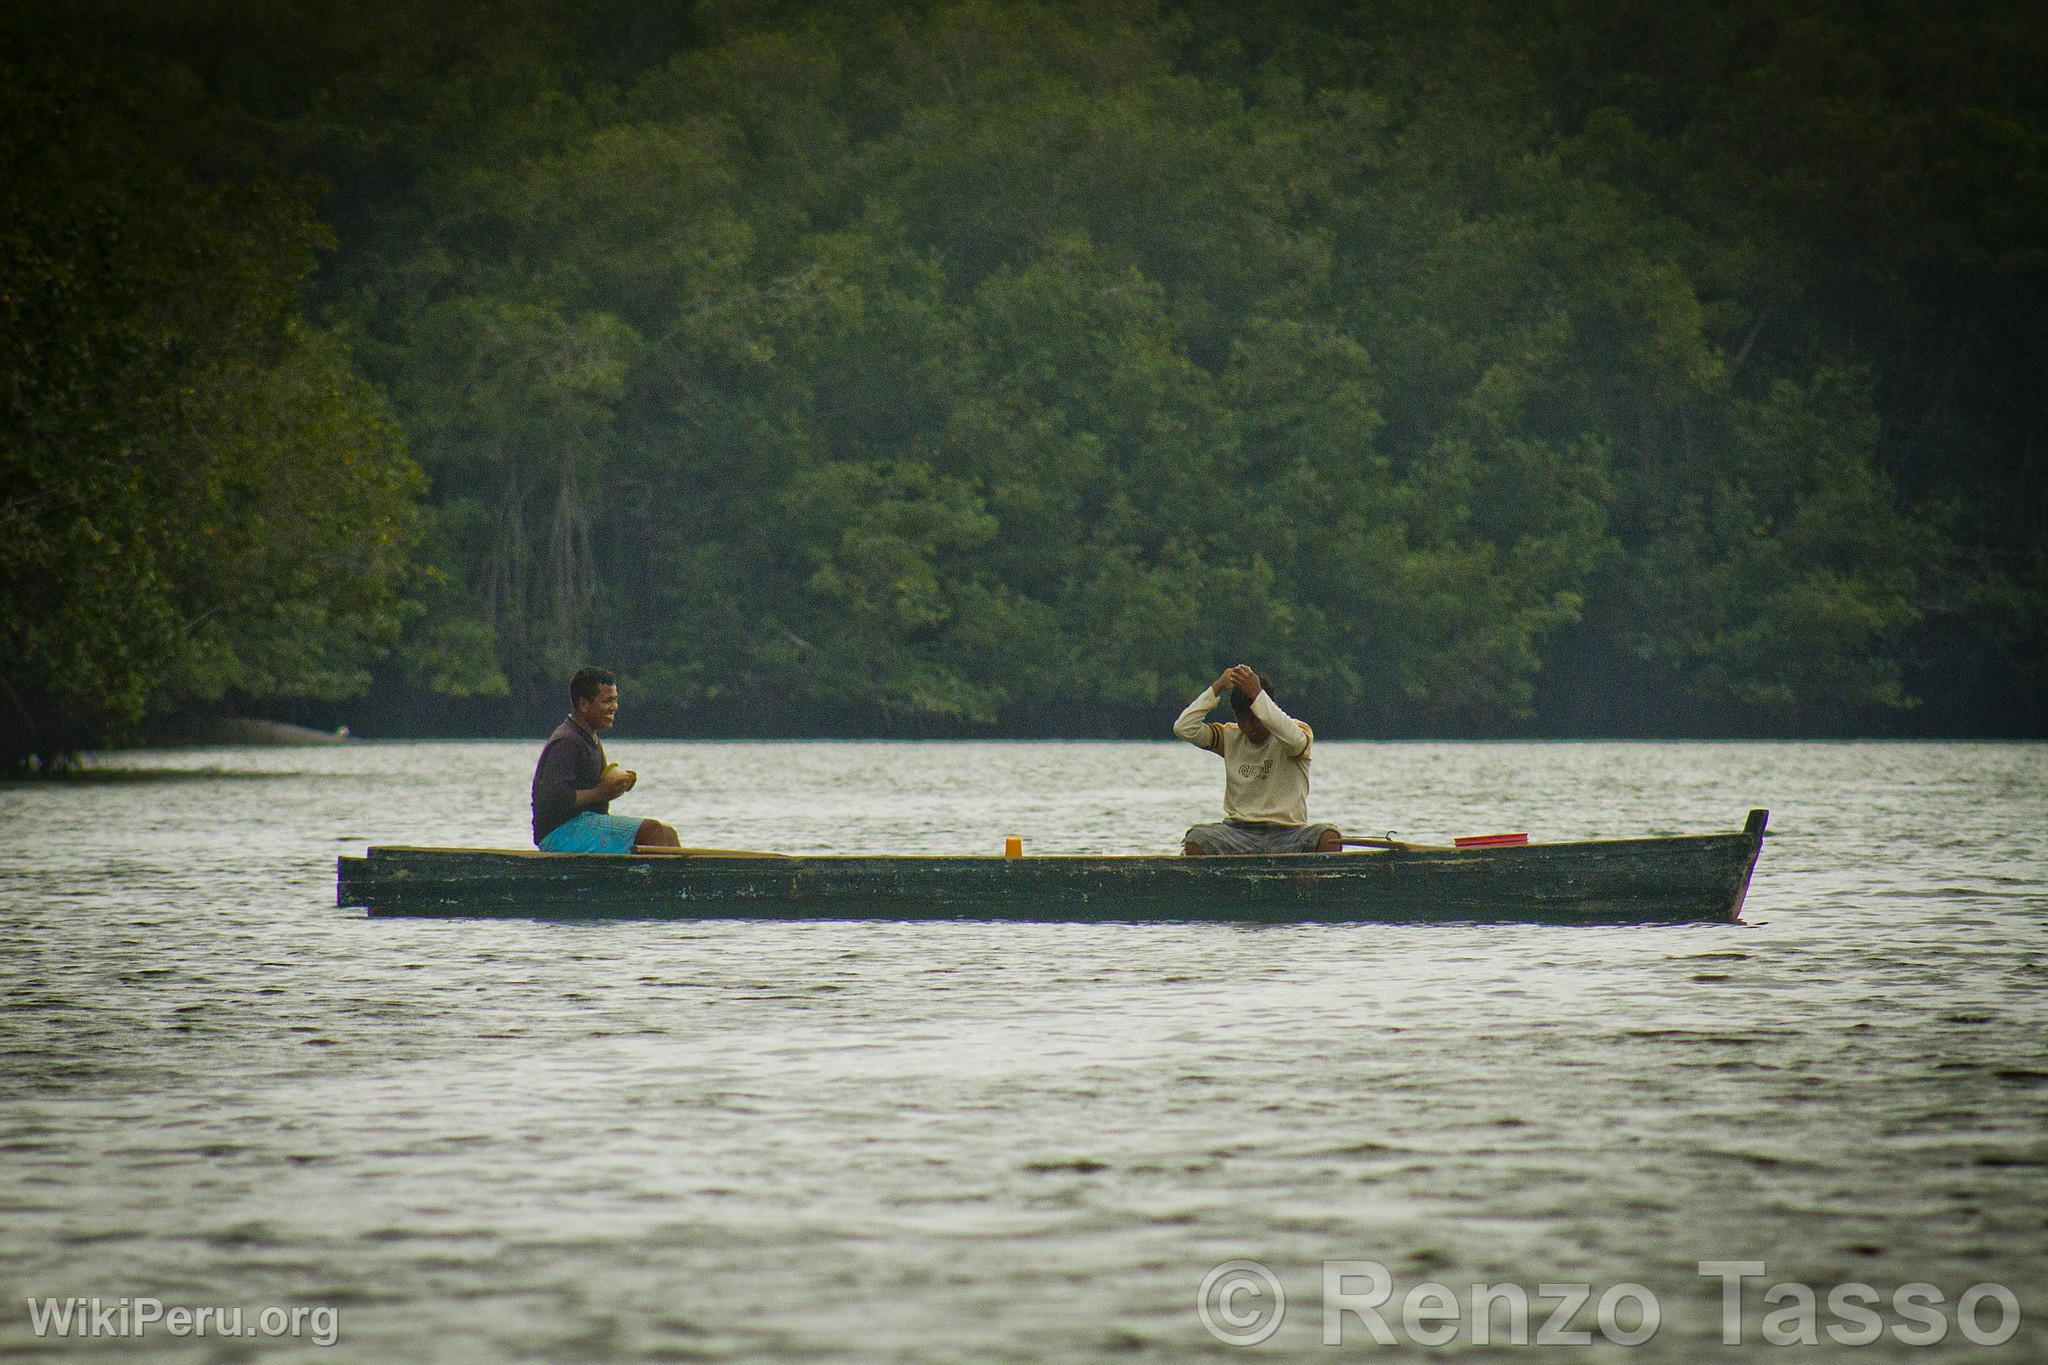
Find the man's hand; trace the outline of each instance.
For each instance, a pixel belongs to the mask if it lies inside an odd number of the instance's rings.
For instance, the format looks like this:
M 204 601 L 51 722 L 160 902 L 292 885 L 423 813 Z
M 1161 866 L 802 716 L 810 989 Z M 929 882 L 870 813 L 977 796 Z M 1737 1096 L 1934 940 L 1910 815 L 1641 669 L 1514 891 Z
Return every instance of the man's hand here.
M 1261 691 L 1257 673 L 1249 664 L 1239 664 L 1225 671 L 1219 680 L 1217 690 L 1221 694 L 1233 687 L 1245 693 L 1248 699 L 1255 700 Z
M 617 767 L 608 769 L 601 777 L 597 789 L 600 794 L 599 800 L 608 802 L 622 795 L 633 787 L 637 780 L 637 773 Z
M 1226 696 L 1233 685 L 1236 668 L 1230 668 L 1225 670 L 1211 686 L 1210 690 L 1219 696 Z

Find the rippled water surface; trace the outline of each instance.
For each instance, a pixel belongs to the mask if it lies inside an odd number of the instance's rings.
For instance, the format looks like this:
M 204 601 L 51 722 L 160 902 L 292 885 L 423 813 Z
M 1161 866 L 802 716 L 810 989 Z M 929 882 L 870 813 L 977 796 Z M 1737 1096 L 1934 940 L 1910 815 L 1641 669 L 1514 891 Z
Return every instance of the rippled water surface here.
M 334 906 L 334 857 L 375 842 L 522 846 L 534 744 L 390 744 L 109 754 L 87 779 L 0 789 L 0 1348 L 235 1358 L 240 1352 L 364 1360 L 1409 1358 L 1400 1296 L 1422 1282 L 1646 1286 L 1662 1322 L 1642 1346 L 1531 1347 L 1512 1356 L 1687 1361 L 1754 1357 L 1770 1282 L 1821 1285 L 1819 1357 L 2048 1360 L 2048 889 L 2048 747 L 2037 745 L 1326 744 L 1319 745 L 1311 813 L 1363 832 L 1435 836 L 1527 828 L 1537 840 L 1736 828 L 1751 805 L 1774 811 L 1744 925 L 1662 928 L 1077 926 L 369 920 Z M 651 743 L 617 731 L 607 747 L 643 777 L 618 810 L 669 817 L 690 842 L 796 851 L 987 852 L 1167 851 L 1221 796 L 1215 761 L 1182 744 Z M 149 1334 L 141 1342 L 37 1339 L 24 1300 L 129 1295 L 185 1306 L 333 1305 L 341 1342 L 331 1350 Z M 1852 1280 L 1889 1295 L 1903 1282 L 2010 1288 L 2024 1321 L 2004 1344 L 1829 1346 L 1825 1288 Z M 1209 1269 L 1237 1257 L 1264 1265 L 1289 1298 L 1276 1334 L 1248 1353 L 1215 1341 L 1195 1309 Z M 1347 1319 L 1345 1345 L 1324 1346 L 1323 1261 L 1379 1261 L 1393 1281 L 1391 1349 Z M 1700 1260 L 1765 1261 L 1743 1307 L 1744 1350 L 1720 1345 L 1721 1283 L 1698 1274 Z M 1496 1359 L 1466 1328 L 1444 1354 Z

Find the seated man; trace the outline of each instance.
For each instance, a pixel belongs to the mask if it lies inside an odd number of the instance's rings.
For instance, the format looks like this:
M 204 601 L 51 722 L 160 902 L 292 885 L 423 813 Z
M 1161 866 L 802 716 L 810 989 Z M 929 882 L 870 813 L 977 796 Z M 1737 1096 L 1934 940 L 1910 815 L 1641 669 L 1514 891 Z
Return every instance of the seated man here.
M 535 845 L 547 852 L 631 853 L 636 844 L 678 849 L 680 841 L 674 829 L 656 819 L 641 820 L 609 814 L 609 802 L 634 787 L 638 775 L 606 763 L 598 733 L 613 726 L 618 708 L 618 691 L 613 673 L 585 666 L 570 681 L 572 711 L 546 742 L 532 784 L 532 820 Z
M 1180 714 L 1174 725 L 1175 735 L 1222 757 L 1226 765 L 1225 822 L 1191 827 L 1183 838 L 1185 855 L 1334 852 L 1341 850 L 1341 832 L 1333 825 L 1307 823 L 1308 767 L 1313 736 L 1308 726 L 1289 717 L 1274 701 L 1264 677 L 1242 663 L 1227 670 Z M 1237 724 L 1215 724 L 1204 719 L 1228 688 Z

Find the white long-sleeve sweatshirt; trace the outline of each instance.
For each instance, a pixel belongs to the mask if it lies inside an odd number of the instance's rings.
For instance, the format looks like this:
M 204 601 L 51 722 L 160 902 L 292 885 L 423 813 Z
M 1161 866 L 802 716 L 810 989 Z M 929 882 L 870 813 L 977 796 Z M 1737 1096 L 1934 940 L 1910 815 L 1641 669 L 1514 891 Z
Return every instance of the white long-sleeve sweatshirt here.
M 1264 744 L 1252 744 L 1236 723 L 1211 723 L 1205 718 L 1221 699 L 1212 686 L 1195 698 L 1174 722 L 1173 734 L 1223 758 L 1226 767 L 1225 816 L 1238 820 L 1293 825 L 1307 825 L 1308 764 L 1314 735 L 1309 726 L 1287 715 L 1263 689 L 1253 701 L 1252 712 L 1270 732 Z

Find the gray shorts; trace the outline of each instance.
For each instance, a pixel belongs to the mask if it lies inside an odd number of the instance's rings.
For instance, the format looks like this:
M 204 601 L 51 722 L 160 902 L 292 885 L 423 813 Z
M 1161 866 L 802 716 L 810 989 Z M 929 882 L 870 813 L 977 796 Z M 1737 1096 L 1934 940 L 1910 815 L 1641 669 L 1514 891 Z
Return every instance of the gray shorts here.
M 1328 823 L 1314 823 L 1298 826 L 1245 821 L 1232 819 L 1219 823 L 1198 825 L 1189 829 L 1184 836 L 1184 843 L 1194 843 L 1210 855 L 1304 853 L 1314 853 L 1323 834 L 1338 828 Z

